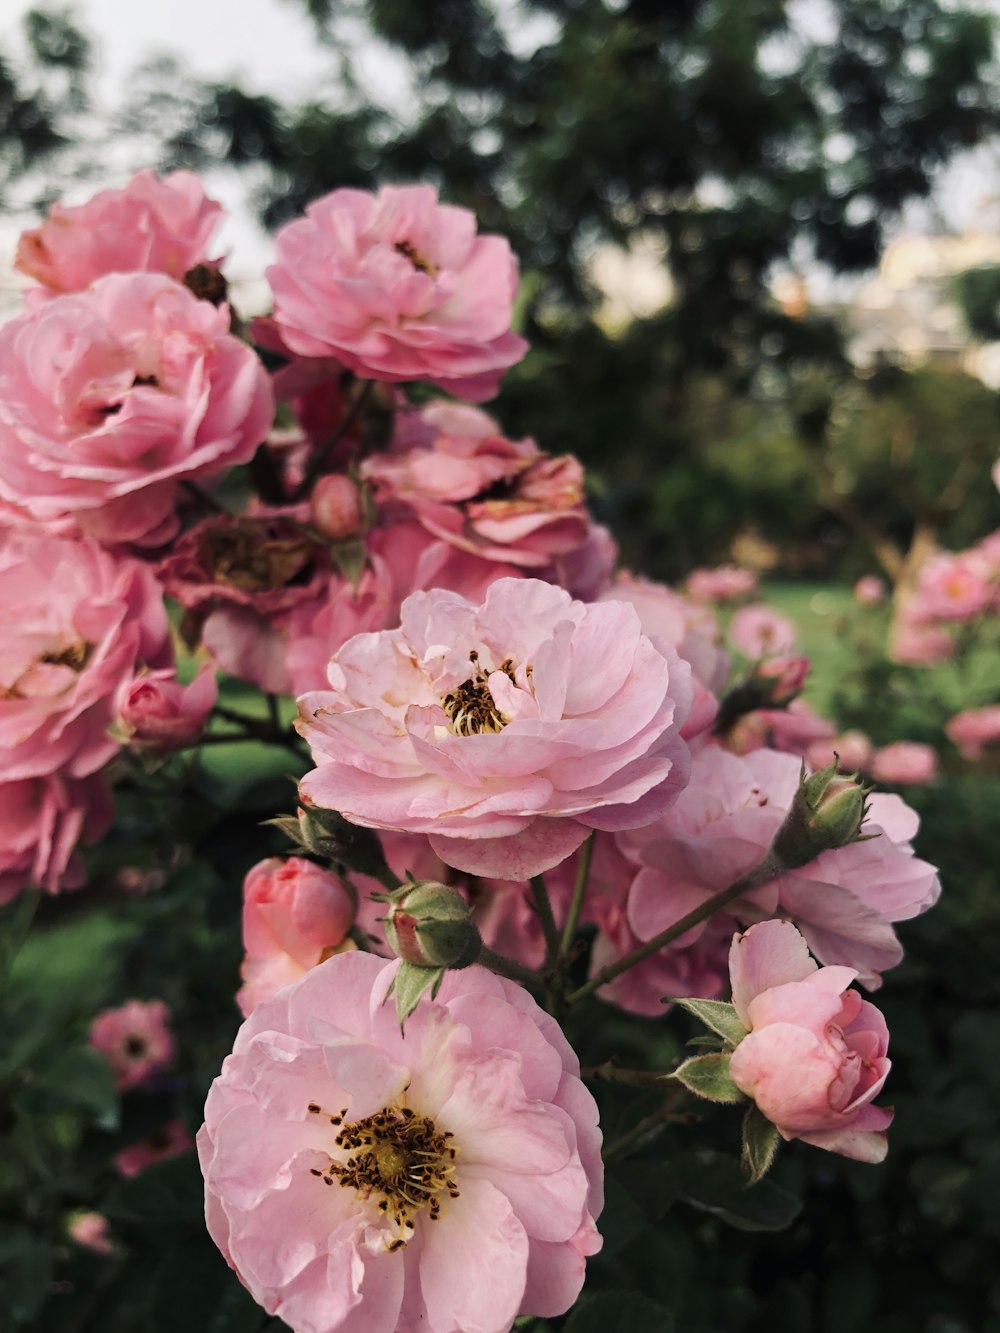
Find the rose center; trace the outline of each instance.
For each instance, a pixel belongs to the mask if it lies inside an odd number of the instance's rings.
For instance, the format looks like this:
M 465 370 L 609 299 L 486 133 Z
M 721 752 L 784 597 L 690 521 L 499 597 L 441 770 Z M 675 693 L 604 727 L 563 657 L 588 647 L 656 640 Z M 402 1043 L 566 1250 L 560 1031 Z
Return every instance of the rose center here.
M 432 262 L 422 257 L 409 241 L 404 240 L 396 243 L 394 247 L 395 251 L 407 259 L 416 270 L 424 273 L 433 278 L 437 275 L 438 269 Z
M 457 735 L 468 736 L 476 734 L 501 732 L 510 720 L 497 706 L 490 690 L 488 680 L 489 675 L 479 663 L 478 653 L 472 651 L 469 658 L 473 666 L 473 674 L 444 697 L 441 703 L 450 720 L 452 732 Z M 498 669 L 514 681 L 514 664 L 510 658 L 506 658 Z
M 329 1184 L 352 1189 L 363 1199 L 375 1198 L 377 1207 L 396 1228 L 398 1234 L 387 1246 L 391 1252 L 405 1245 L 414 1231 L 416 1216 L 425 1209 L 432 1222 L 441 1216 L 441 1195 L 457 1198 L 460 1194 L 454 1178 L 457 1148 L 451 1144 L 452 1133 L 439 1131 L 432 1120 L 406 1107 L 387 1106 L 372 1116 L 344 1124 L 342 1115 L 329 1117 L 332 1124 L 341 1126 L 334 1143 L 348 1155 L 342 1160 L 332 1160 L 325 1170 L 311 1168 L 311 1173 Z M 308 1109 L 311 1114 L 323 1114 L 322 1108 L 313 1102 Z
M 42 654 L 38 660 L 46 664 L 67 666 L 76 672 L 80 672 L 86 665 L 93 650 L 94 644 L 80 640 L 67 646 L 58 649 L 54 649 Z

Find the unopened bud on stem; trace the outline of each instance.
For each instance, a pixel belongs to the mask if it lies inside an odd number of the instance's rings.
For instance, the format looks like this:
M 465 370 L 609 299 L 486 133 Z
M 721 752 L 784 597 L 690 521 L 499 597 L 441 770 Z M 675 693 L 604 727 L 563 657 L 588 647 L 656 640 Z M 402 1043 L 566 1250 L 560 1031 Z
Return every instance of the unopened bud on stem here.
M 465 968 L 476 961 L 482 949 L 482 941 L 468 904 L 455 889 L 436 881 L 414 881 L 387 895 L 389 911 L 383 920 L 387 942 L 395 954 L 405 962 L 422 967 Z
M 790 809 L 772 845 L 772 850 L 788 868 L 803 866 L 825 850 L 842 847 L 863 839 L 861 829 L 867 813 L 866 799 L 869 789 L 857 781 L 857 775 L 838 774 L 836 758 L 834 763 L 807 777 L 803 766 L 799 786 Z

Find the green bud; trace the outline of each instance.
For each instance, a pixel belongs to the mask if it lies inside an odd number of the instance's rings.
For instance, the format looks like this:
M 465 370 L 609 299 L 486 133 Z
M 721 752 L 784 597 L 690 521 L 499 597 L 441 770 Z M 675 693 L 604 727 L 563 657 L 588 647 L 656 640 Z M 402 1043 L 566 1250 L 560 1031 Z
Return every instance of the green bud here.
M 376 879 L 383 884 L 396 884 L 397 880 L 386 863 L 380 839 L 374 830 L 352 824 L 337 812 L 311 806 L 305 807 L 299 806 L 297 817 L 285 816 L 270 821 L 301 847 L 312 854 L 343 864 L 349 869 Z
M 475 962 L 482 950 L 482 940 L 472 918 L 472 912 L 465 900 L 455 889 L 435 881 L 414 881 L 385 896 L 390 909 L 384 921 L 386 939 L 395 954 L 407 963 L 423 968 L 464 968 Z
M 773 851 L 787 867 L 794 868 L 806 864 L 825 850 L 842 847 L 863 839 L 861 829 L 867 814 L 866 798 L 870 789 L 857 781 L 857 775 L 839 775 L 836 758 L 834 763 L 807 778 L 803 765 L 799 786 L 792 805 L 773 843 Z

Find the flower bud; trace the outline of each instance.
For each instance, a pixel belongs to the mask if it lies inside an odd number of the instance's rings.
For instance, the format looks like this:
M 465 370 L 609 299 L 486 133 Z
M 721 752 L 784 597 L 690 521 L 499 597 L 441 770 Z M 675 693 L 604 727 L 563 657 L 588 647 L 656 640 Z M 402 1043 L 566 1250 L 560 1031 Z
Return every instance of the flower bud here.
M 384 920 L 386 939 L 392 951 L 406 963 L 427 968 L 464 968 L 475 962 L 482 950 L 482 939 L 473 921 L 470 907 L 455 889 L 435 881 L 415 881 L 388 895 L 389 911 Z
M 389 871 L 378 835 L 372 829 L 352 824 L 337 812 L 310 806 L 298 807 L 297 817 L 286 816 L 270 821 L 306 850 L 316 855 L 341 863 L 358 873 L 368 875 L 384 883 L 398 883 L 398 878 Z
M 787 704 L 801 692 L 809 673 L 811 664 L 809 658 L 802 656 L 782 655 L 766 659 L 757 666 L 756 674 L 770 690 L 766 706 L 779 707 Z
M 341 474 L 332 474 L 321 477 L 316 483 L 311 502 L 311 519 L 314 526 L 331 540 L 340 541 L 358 536 L 363 531 L 364 521 L 362 497 L 358 487 L 350 478 Z
M 790 868 L 804 865 L 825 850 L 842 847 L 862 839 L 861 828 L 867 813 L 866 798 L 869 790 L 853 776 L 838 774 L 836 761 L 807 778 L 804 765 L 799 786 L 789 811 L 773 842 L 773 852 Z

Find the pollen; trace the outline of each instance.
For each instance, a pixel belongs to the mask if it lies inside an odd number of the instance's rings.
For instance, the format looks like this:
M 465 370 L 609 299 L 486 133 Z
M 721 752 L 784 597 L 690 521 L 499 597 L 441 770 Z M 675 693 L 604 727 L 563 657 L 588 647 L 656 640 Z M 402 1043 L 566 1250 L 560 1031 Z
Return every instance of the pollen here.
M 477 651 L 470 653 L 471 676 L 442 698 L 442 706 L 450 719 L 452 732 L 457 735 L 464 736 L 486 733 L 499 733 L 511 720 L 497 708 L 488 684 L 489 673 L 480 665 Z M 514 664 L 510 658 L 506 658 L 498 669 L 514 681 Z
M 460 1197 L 454 1177 L 457 1152 L 451 1132 L 438 1130 L 432 1120 L 405 1107 L 387 1106 L 372 1116 L 342 1125 L 334 1143 L 346 1156 L 341 1160 L 332 1159 L 326 1170 L 310 1169 L 324 1183 L 354 1190 L 358 1197 L 371 1201 L 396 1231 L 386 1245 L 391 1253 L 405 1246 L 415 1230 L 415 1218 L 424 1211 L 432 1222 L 441 1216 L 443 1199 Z M 308 1106 L 310 1114 L 325 1114 L 315 1102 Z M 337 1122 L 342 1117 L 328 1117 Z

